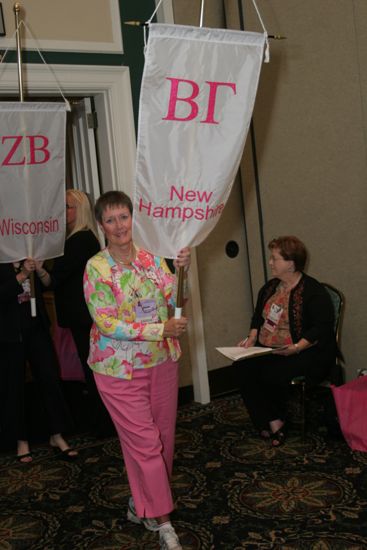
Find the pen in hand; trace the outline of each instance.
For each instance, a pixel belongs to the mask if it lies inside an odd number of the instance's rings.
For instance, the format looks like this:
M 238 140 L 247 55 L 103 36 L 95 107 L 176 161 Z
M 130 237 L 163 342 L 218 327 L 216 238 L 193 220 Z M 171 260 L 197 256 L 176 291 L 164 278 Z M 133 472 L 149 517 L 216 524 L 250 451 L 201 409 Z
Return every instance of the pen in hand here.
M 236 345 L 243 347 L 245 347 L 246 344 L 248 340 L 248 338 L 246 338 L 242 340 Z

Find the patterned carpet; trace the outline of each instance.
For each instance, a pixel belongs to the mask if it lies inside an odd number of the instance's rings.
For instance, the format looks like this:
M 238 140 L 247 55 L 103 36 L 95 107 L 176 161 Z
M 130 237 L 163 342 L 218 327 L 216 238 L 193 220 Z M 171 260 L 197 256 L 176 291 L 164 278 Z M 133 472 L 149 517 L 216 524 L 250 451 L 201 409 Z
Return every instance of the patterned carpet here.
M 179 407 L 176 455 L 173 483 L 177 509 L 172 518 L 185 550 L 300 549 L 330 550 L 367 549 L 367 453 L 352 452 L 342 439 L 329 436 L 322 419 L 322 395 L 311 411 L 311 422 L 304 443 L 297 428 L 291 429 L 285 445 L 275 450 L 254 434 L 239 395 L 218 398 L 206 406 L 195 404 Z M 72 443 L 80 449 L 80 459 L 73 463 L 63 461 L 45 445 L 34 447 L 34 462 L 30 465 L 19 465 L 10 453 L 1 452 L 0 459 L 0 550 L 49 550 L 53 549 L 124 550 L 158 550 L 157 535 L 126 521 L 125 516 L 129 491 L 117 440 L 112 438 L 101 441 L 82 435 L 73 438 Z

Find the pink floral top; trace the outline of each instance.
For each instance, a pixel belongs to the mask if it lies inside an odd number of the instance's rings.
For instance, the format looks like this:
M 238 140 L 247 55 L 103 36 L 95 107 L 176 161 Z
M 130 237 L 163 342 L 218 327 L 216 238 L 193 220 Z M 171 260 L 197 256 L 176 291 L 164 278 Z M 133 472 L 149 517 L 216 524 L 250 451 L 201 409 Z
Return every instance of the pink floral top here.
M 170 310 L 175 308 L 176 278 L 170 271 L 164 259 L 153 255 L 144 250 L 137 248 L 136 258 L 129 269 L 117 264 L 106 247 L 88 261 L 84 275 L 84 292 L 87 305 L 94 322 L 91 330 L 89 364 L 94 371 L 115 377 L 126 379 L 132 379 L 134 369 L 152 367 L 170 358 L 177 360 L 181 353 L 178 339 L 163 338 L 164 322 L 168 320 Z
M 292 338 L 290 333 L 289 316 L 289 304 L 290 290 L 285 289 L 280 283 L 274 293 L 267 301 L 264 306 L 262 315 L 265 321 L 260 330 L 259 338 L 259 342 L 266 347 L 280 347 L 292 344 Z M 271 323 L 267 324 L 266 321 L 271 314 L 272 306 L 274 305 L 282 312 L 271 330 Z

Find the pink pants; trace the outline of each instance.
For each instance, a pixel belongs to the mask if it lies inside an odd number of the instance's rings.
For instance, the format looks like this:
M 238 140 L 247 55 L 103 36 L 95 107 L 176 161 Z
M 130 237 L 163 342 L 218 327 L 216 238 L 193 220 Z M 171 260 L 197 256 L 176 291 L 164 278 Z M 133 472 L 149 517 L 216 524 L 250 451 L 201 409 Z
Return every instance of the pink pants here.
M 172 470 L 174 447 L 178 389 L 178 364 L 171 359 L 152 368 L 134 370 L 132 380 L 121 379 L 94 372 L 97 388 L 116 428 L 121 446 L 129 482 L 138 517 L 157 517 L 170 513 L 174 507 L 169 483 Z

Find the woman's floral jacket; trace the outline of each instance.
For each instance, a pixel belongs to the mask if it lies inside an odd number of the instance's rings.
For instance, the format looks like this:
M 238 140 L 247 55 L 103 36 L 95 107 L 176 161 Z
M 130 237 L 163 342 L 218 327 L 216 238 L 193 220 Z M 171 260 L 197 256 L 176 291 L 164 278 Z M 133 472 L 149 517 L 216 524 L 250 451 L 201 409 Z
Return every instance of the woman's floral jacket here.
M 142 249 L 136 248 L 136 258 L 129 269 L 117 264 L 106 248 L 98 253 L 88 261 L 84 275 L 84 294 L 88 308 L 94 322 L 91 330 L 90 349 L 88 363 L 94 371 L 115 377 L 127 379 L 132 379 L 134 369 L 151 367 L 161 363 L 170 358 L 177 360 L 181 353 L 178 339 L 163 338 L 164 323 L 171 315 L 175 307 L 176 285 L 176 276 L 171 273 L 164 259 L 153 255 Z M 143 309 L 154 311 L 144 319 Z

